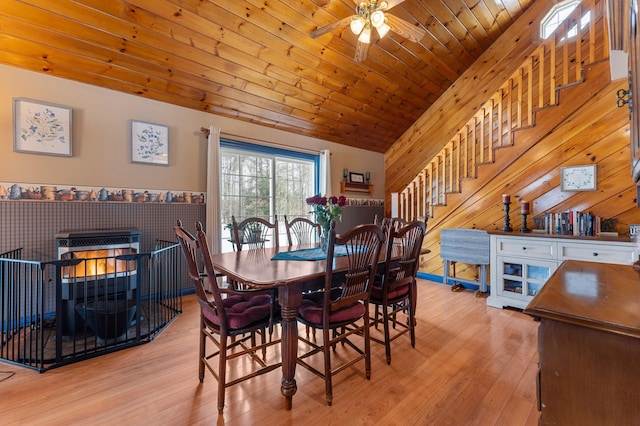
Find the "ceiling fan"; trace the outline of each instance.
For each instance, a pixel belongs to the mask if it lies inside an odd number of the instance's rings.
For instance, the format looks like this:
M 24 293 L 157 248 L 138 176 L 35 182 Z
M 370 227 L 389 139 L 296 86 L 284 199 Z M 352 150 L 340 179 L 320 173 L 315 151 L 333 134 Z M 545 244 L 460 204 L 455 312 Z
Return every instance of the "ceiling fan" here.
M 369 45 L 371 41 L 371 36 L 372 28 L 375 28 L 380 38 L 383 38 L 389 31 L 393 31 L 402 36 L 414 42 L 419 42 L 426 34 L 425 30 L 419 27 L 415 26 L 400 18 L 385 12 L 406 0 L 353 0 L 355 4 L 355 15 L 350 16 L 333 23 L 317 29 L 310 33 L 312 38 L 318 37 L 348 24 L 351 30 L 358 38 L 354 60 L 359 63 L 366 59 Z

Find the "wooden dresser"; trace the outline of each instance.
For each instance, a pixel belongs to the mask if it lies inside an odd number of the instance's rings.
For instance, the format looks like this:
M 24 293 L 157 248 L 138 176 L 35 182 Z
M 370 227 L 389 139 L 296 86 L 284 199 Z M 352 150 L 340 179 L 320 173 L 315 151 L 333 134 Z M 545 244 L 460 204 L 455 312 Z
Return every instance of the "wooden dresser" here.
M 538 335 L 539 357 L 538 392 L 541 425 L 630 425 L 640 423 L 640 278 L 632 266 L 575 261 L 564 261 L 523 312 L 540 321 Z

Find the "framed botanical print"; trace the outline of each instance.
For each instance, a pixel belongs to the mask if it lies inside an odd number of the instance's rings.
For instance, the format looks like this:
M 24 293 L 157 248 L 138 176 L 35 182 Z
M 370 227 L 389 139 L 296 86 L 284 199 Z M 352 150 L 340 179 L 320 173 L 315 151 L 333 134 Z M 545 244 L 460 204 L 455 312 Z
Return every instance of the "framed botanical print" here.
M 13 98 L 14 151 L 18 152 L 64 156 L 72 156 L 72 111 L 70 107 L 24 98 Z
M 133 120 L 131 122 L 131 158 L 132 162 L 146 163 L 160 165 L 169 165 L 169 126 Z

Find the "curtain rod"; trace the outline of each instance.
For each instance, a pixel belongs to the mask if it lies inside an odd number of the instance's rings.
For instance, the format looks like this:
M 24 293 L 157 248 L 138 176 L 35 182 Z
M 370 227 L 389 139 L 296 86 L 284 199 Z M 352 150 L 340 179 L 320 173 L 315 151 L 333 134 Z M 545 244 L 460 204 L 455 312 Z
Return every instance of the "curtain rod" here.
M 285 149 L 317 155 L 321 153 L 321 151 L 306 149 L 278 143 L 274 142 L 270 142 L 266 141 L 245 136 L 235 135 L 230 133 L 222 132 L 221 130 L 221 137 L 237 140 L 240 142 L 252 142 L 264 145 L 276 147 L 281 147 Z M 207 139 L 209 136 L 209 131 L 210 131 L 208 127 L 201 127 L 200 129 L 204 134 Z

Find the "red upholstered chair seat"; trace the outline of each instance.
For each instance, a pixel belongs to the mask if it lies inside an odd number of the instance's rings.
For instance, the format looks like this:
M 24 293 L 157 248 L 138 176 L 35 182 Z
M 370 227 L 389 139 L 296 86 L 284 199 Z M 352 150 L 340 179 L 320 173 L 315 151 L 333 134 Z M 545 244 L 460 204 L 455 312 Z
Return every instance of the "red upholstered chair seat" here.
M 228 326 L 231 329 L 239 329 L 244 328 L 253 323 L 262 320 L 269 319 L 271 312 L 271 298 L 267 295 L 263 294 L 261 295 L 234 295 L 224 299 L 223 303 L 227 318 Z M 203 305 L 203 314 L 208 321 L 218 326 L 220 325 L 220 318 L 217 312 L 210 304 Z
M 394 290 L 389 291 L 387 296 L 389 301 L 392 301 L 400 299 L 404 299 L 409 294 L 410 285 L 406 284 L 393 289 Z M 375 303 L 379 301 L 382 302 L 383 298 L 383 291 L 381 283 L 376 283 L 372 289 L 371 298 L 371 302 Z
M 329 315 L 329 324 L 338 324 L 346 322 L 353 322 L 363 317 L 365 313 L 364 303 L 357 302 L 352 304 L 331 312 Z M 304 298 L 298 311 L 301 318 L 310 323 L 321 325 L 323 322 L 323 307 L 322 302 L 318 302 L 317 298 Z

